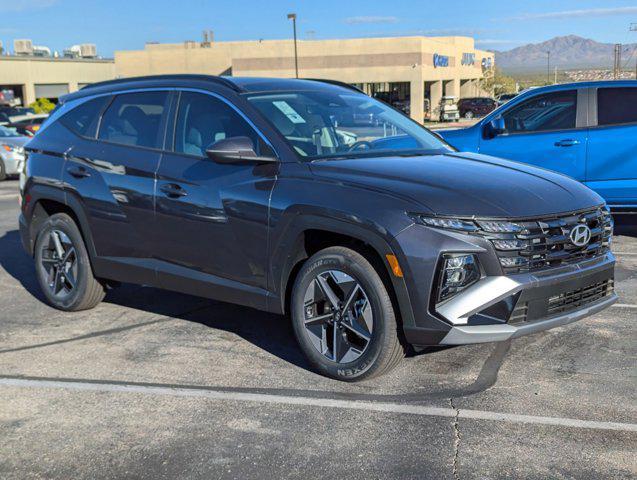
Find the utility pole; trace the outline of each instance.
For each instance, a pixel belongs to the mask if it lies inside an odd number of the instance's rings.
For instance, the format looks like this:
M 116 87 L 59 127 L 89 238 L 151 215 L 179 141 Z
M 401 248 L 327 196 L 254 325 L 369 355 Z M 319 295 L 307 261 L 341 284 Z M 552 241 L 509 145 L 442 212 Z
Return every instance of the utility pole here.
M 621 51 L 622 45 L 620 44 L 615 44 L 614 53 L 614 78 L 616 81 L 619 77 L 621 72 L 622 65 L 621 67 Z
M 635 32 L 637 32 L 637 23 L 631 23 L 629 30 Z M 636 57 L 635 70 L 635 78 L 637 81 L 637 59 Z
M 292 20 L 293 24 L 294 49 L 295 72 L 296 79 L 297 78 L 299 78 L 298 67 L 297 38 L 296 23 L 296 21 L 297 15 L 294 13 L 290 13 L 287 15 L 287 19 Z
M 547 85 L 550 84 L 550 51 L 547 51 Z

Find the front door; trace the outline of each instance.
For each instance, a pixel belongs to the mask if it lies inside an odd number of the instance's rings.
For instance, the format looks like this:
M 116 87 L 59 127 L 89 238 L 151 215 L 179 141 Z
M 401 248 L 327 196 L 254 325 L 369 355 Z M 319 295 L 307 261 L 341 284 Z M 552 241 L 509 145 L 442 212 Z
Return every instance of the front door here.
M 247 136 L 252 140 L 258 153 L 272 155 L 262 138 L 233 107 L 215 95 L 183 90 L 180 94 L 176 115 L 172 153 L 163 153 L 158 173 L 156 196 L 157 235 L 155 239 L 156 255 L 160 262 L 158 270 L 160 284 L 170 289 L 183 290 L 214 298 L 263 307 L 266 283 L 269 197 L 276 178 L 278 165 L 230 164 L 217 163 L 206 156 L 206 148 L 217 141 L 238 136 Z
M 586 101 L 578 105 L 578 90 L 567 90 L 537 95 L 500 113 L 504 122 L 505 130 L 490 139 L 487 130 L 480 140 L 479 152 L 485 154 L 530 164 L 568 175 L 580 181 L 585 181 L 586 168 L 587 129 L 585 125 L 578 125 L 578 108 L 587 109 Z
M 597 98 L 597 125 L 590 128 L 589 141 L 586 184 L 603 196 L 611 208 L 634 211 L 637 207 L 637 86 L 627 87 L 599 88 L 592 92 Z

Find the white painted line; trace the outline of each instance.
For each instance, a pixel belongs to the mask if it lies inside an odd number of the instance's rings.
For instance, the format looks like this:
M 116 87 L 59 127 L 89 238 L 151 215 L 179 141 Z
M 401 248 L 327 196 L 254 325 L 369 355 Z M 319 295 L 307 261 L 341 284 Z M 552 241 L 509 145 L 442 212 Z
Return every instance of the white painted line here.
M 78 381 L 5 378 L 0 378 L 0 386 L 43 389 L 51 389 L 119 393 L 135 393 L 160 396 L 195 397 L 224 401 L 252 402 L 282 405 L 292 405 L 355 410 L 452 418 L 459 418 L 539 425 L 547 425 L 573 428 L 637 432 L 637 424 L 627 423 L 582 420 L 569 418 L 523 415 L 476 410 L 454 409 L 429 406 L 367 401 L 342 400 L 323 398 L 239 392 L 201 388 L 175 388 L 159 386 L 107 383 L 95 383 Z
M 615 254 L 613 255 L 630 256 L 637 256 L 637 252 L 627 252 L 615 251 L 611 253 Z
M 18 198 L 18 194 L 0 194 L 0 199 L 11 199 Z
M 637 304 L 615 304 L 610 307 L 618 308 L 622 308 L 637 309 Z

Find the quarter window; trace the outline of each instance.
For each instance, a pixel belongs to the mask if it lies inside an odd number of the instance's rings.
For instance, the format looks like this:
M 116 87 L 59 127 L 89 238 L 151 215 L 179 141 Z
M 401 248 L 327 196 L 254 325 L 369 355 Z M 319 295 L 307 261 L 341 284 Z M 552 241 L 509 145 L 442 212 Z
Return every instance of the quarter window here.
M 576 127 L 577 93 L 576 89 L 571 91 L 555 92 L 534 97 L 526 101 L 502 114 L 504 120 L 507 133 L 526 133 L 556 130 L 572 129 Z
M 637 123 L 637 88 L 625 87 L 627 88 L 602 88 L 598 89 L 597 98 L 598 102 L 598 125 L 612 125 L 632 123 Z
M 120 144 L 154 148 L 162 148 L 162 136 L 160 132 L 161 120 L 165 110 L 168 96 L 168 92 L 143 92 L 118 95 L 113 101 L 104 114 L 100 126 L 98 138 L 104 140 Z
M 271 150 L 265 145 L 252 127 L 231 107 L 224 102 L 210 95 L 193 92 L 181 92 L 175 132 L 174 152 L 204 157 L 206 149 L 216 142 L 228 138 L 242 136 L 248 137 L 252 140 L 256 153 L 263 155 L 272 155 Z
M 94 137 L 99 115 L 102 110 L 111 97 L 109 96 L 104 96 L 89 100 L 76 107 L 61 117 L 60 122 L 65 126 L 78 135 L 88 137 Z

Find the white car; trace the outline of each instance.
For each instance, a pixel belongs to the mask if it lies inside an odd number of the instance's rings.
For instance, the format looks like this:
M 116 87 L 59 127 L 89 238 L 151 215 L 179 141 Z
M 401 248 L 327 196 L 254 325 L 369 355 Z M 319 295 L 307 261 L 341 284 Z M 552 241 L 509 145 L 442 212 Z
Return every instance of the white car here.
M 23 145 L 30 139 L 28 137 L 19 135 L 15 130 L 0 126 L 0 182 L 10 176 L 18 175 L 25 158 Z

